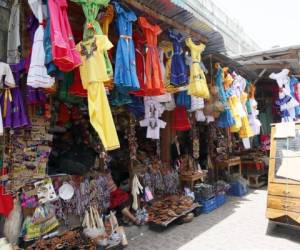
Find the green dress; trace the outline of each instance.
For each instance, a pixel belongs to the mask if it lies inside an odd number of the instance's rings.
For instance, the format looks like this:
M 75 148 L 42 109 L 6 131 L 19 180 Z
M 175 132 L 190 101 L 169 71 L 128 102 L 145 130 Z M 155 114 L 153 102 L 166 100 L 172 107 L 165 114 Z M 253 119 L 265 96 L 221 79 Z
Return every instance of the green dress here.
M 107 7 L 110 0 L 71 0 L 71 1 L 81 5 L 86 19 L 84 26 L 83 40 L 87 40 L 91 38 L 96 34 L 97 35 L 103 35 L 103 33 L 99 23 L 96 19 L 97 16 L 100 8 L 105 7 Z M 106 68 L 107 73 L 110 78 L 113 78 L 113 69 L 106 50 L 104 53 Z

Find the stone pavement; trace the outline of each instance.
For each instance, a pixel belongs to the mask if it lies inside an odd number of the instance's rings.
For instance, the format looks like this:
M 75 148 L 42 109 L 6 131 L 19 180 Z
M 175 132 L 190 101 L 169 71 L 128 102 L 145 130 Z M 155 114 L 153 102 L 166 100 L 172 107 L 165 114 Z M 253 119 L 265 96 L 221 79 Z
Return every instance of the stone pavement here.
M 209 214 L 203 214 L 195 218 L 192 222 L 185 224 L 172 226 L 163 232 L 158 232 L 150 231 L 146 225 L 140 228 L 134 227 L 125 228 L 129 244 L 127 250 L 173 250 L 177 249 L 184 250 L 254 250 L 292 250 L 300 249 L 300 230 L 298 230 L 282 226 L 268 225 L 268 221 L 265 217 L 267 192 L 265 188 L 260 190 L 250 190 L 249 194 L 243 197 L 231 197 L 226 204 Z

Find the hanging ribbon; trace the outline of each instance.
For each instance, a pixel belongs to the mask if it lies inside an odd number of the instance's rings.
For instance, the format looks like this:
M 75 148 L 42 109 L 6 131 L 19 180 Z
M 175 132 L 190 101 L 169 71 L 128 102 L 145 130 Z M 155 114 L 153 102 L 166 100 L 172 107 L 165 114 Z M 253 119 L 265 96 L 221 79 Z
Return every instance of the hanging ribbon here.
M 4 112 L 3 117 L 6 117 L 7 113 L 7 102 L 9 99 L 9 102 L 12 102 L 12 97 L 11 92 L 9 88 L 6 88 L 4 91 Z

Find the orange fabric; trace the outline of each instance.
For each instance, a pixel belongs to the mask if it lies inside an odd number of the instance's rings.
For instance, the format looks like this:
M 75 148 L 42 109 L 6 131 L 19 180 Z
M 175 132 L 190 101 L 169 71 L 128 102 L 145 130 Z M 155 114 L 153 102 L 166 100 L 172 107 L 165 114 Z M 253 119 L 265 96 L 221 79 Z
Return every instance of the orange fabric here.
M 162 31 L 158 25 L 151 25 L 145 17 L 139 17 L 138 20 L 140 26 L 143 30 L 145 34 L 147 42 L 146 60 L 145 67 L 146 81 L 144 87 L 144 94 L 150 96 L 161 95 L 165 93 L 165 89 L 163 81 L 163 77 L 161 71 L 160 65 L 159 54 L 157 46 L 157 37 Z

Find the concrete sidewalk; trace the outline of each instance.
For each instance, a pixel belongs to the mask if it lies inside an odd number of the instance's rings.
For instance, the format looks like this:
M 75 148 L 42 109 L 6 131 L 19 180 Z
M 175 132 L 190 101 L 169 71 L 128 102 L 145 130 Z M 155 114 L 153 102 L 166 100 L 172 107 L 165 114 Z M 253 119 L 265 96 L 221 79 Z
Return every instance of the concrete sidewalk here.
M 256 249 L 269 250 L 292 250 L 300 249 L 300 231 L 290 228 L 272 225 L 268 228 L 268 221 L 265 217 L 267 191 L 264 189 L 260 190 L 250 190 L 249 194 L 243 197 L 230 197 L 226 204 L 209 214 L 203 214 L 196 218 L 190 223 L 172 226 L 163 232 L 154 232 L 149 230 L 146 225 L 140 228 L 134 227 L 126 228 L 129 245 L 127 250 L 173 250 L 177 249 L 184 250 L 210 250 L 214 249 L 219 250 L 252 250 Z

